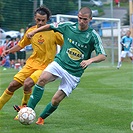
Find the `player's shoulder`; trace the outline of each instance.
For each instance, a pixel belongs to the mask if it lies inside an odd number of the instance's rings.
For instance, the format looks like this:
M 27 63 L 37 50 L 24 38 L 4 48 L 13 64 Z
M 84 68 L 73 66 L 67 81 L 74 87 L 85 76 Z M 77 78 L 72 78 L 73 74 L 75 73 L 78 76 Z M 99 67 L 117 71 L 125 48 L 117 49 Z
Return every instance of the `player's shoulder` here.
M 27 31 L 27 33 L 32 31 L 36 29 L 37 27 L 37 25 L 35 25 L 33 26 L 28 29 L 27 29 L 26 33 Z
M 122 38 L 128 38 L 125 34 Z
M 77 24 L 76 23 L 69 21 L 65 21 L 67 22 L 62 22 L 59 24 L 71 25 Z
M 102 42 L 101 38 L 97 31 L 95 29 L 91 28 L 90 27 L 88 34 L 89 34 L 89 38 L 90 36 L 93 41 L 98 40 L 96 41 Z
M 74 24 L 75 24 L 75 23 L 68 21 L 64 22 L 62 22 L 56 23 L 58 22 L 52 23 L 49 25 L 52 27 L 59 27 L 70 26 Z
M 88 31 L 89 32 L 93 35 L 91 36 L 99 36 L 98 32 L 94 29 L 93 28 L 89 28 Z
M 132 37 L 131 37 L 130 38 L 132 41 L 133 39 Z
M 53 31 L 55 36 L 61 36 L 63 35 L 59 32 L 55 32 Z

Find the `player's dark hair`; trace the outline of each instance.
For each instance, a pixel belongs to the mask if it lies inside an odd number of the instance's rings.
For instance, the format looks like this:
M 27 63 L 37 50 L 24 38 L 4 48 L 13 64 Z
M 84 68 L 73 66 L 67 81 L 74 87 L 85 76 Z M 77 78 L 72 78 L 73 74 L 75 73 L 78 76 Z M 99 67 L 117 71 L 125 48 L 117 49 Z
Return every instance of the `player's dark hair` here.
M 46 15 L 47 13 L 47 20 L 49 20 L 51 15 L 51 11 L 46 7 L 45 6 L 41 6 L 35 10 L 34 14 L 35 16 L 38 12 L 40 15 Z
M 78 11 L 81 12 L 83 14 L 89 14 L 90 18 L 92 17 L 92 12 L 90 8 L 88 7 L 83 7 Z

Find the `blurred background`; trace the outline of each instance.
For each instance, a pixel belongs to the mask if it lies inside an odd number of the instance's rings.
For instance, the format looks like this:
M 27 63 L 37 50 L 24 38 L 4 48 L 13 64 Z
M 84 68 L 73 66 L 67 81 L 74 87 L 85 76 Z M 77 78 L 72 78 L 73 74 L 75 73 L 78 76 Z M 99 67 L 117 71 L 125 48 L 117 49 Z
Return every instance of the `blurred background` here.
M 21 28 L 25 28 L 29 25 L 27 24 L 33 23 L 34 12 L 35 8 L 36 8 L 41 5 L 45 5 L 51 10 L 53 15 L 60 14 L 65 14 L 76 15 L 76 11 L 78 11 L 79 6 L 89 6 L 93 11 L 93 16 L 96 17 L 104 17 L 104 16 L 106 13 L 106 9 L 108 9 L 109 10 L 107 16 L 110 17 L 111 17 L 111 13 L 110 8 L 111 0 L 79 0 L 56 0 L 56 3 L 55 0 L 14 0 L 0 0 L 0 27 L 4 29 L 5 30 L 18 30 L 18 32 Z M 128 4 L 129 4 L 128 0 L 121 0 L 120 7 L 125 9 L 122 10 L 125 10 L 124 14 L 122 13 L 118 15 L 121 16 L 121 14 L 125 17 L 127 17 L 128 19 L 125 19 L 127 22 L 123 22 L 124 24 L 128 24 L 128 22 L 129 18 L 128 18 L 128 14 L 125 16 L 128 10 Z M 114 9 L 115 8 L 117 7 L 115 2 L 116 1 L 112 0 L 113 4 Z M 78 2 L 81 2 L 81 5 L 79 5 L 80 3 Z M 116 12 L 113 14 L 117 14 Z
M 78 11 L 80 7 L 87 6 L 91 8 L 92 10 L 93 17 L 100 18 L 116 18 L 121 20 L 121 33 L 118 33 L 117 28 L 117 22 L 107 21 L 96 21 L 94 18 L 91 22 L 91 26 L 98 32 L 102 39 L 104 47 L 107 48 L 108 54 L 110 58 L 108 61 L 113 63 L 118 61 L 117 60 L 118 54 L 117 50 L 118 48 L 118 34 L 124 35 L 127 29 L 131 28 L 130 19 L 130 4 L 129 0 L 55 0 L 4 0 L 0 0 L 0 46 L 4 44 L 6 38 L 15 38 L 19 36 L 22 36 L 27 28 L 34 24 L 34 10 L 41 5 L 45 5 L 46 6 L 51 10 L 53 16 L 54 15 L 61 14 L 68 15 L 72 15 L 77 16 Z M 58 21 L 55 19 L 57 18 L 52 16 L 49 22 L 49 23 Z M 26 49 L 28 50 L 32 50 L 32 46 L 27 46 Z M 66 17 L 63 21 L 69 21 Z M 70 20 L 75 22 L 75 18 Z

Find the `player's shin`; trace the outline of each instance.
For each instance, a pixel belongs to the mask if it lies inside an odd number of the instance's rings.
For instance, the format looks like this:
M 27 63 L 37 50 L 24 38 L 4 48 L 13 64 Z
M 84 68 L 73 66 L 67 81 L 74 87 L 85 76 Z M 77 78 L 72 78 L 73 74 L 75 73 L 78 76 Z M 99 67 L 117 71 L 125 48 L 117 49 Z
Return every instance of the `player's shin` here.
M 13 92 L 10 92 L 7 88 L 3 93 L 1 97 L 0 98 L 0 111 L 4 105 L 10 100 L 13 94 Z
M 24 91 L 24 92 L 21 104 L 23 107 L 23 105 L 27 105 L 29 99 L 31 94 L 32 90 L 30 91 Z
M 40 117 L 44 119 L 54 112 L 57 108 L 59 106 L 53 106 L 51 102 L 48 104 L 47 104 L 46 108 L 45 108 L 40 116 Z
M 27 106 L 32 108 L 33 110 L 37 104 L 40 100 L 43 94 L 44 90 L 44 88 L 36 84 L 33 90 L 33 93 L 32 93 L 28 102 Z

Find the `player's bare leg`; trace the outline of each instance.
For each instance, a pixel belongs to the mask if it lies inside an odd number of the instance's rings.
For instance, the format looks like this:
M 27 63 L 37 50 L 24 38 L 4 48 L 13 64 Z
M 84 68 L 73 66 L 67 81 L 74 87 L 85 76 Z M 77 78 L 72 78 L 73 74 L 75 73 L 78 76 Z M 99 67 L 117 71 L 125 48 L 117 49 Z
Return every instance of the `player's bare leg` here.
M 0 98 L 0 111 L 4 105 L 10 100 L 16 90 L 22 86 L 23 85 L 18 82 L 14 80 L 13 80 L 8 87 L 3 93 Z
M 35 84 L 33 80 L 29 77 L 24 81 L 24 87 L 23 88 L 24 92 L 23 97 L 21 104 L 23 107 L 23 105 L 27 105 L 29 99 L 32 92 L 32 88 Z

